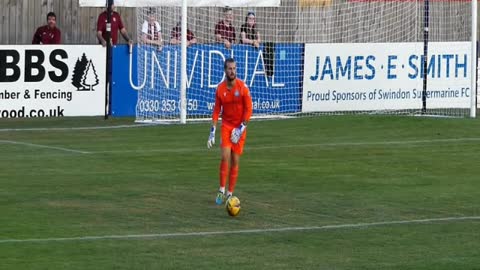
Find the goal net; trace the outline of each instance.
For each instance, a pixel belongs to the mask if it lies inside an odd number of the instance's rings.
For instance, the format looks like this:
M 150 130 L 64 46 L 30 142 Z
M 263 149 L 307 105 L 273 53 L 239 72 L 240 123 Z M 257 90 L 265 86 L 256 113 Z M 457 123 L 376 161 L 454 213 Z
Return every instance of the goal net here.
M 138 88 L 137 121 L 179 121 L 182 107 L 186 112 L 187 121 L 209 118 L 212 112 L 216 87 L 224 78 L 223 63 L 226 58 L 233 57 L 237 64 L 237 77 L 244 81 L 251 90 L 255 117 L 305 116 L 323 114 L 383 113 L 388 114 L 419 114 L 462 117 L 472 116 L 476 91 L 474 85 L 476 74 L 472 50 L 472 22 L 472 2 L 459 0 L 432 0 L 428 1 L 396 0 L 282 0 L 278 6 L 261 7 L 243 6 L 235 1 L 235 7 L 188 7 L 187 20 L 186 97 L 182 104 L 181 48 L 180 44 L 182 8 L 178 6 L 148 7 L 137 8 L 138 39 L 136 84 Z

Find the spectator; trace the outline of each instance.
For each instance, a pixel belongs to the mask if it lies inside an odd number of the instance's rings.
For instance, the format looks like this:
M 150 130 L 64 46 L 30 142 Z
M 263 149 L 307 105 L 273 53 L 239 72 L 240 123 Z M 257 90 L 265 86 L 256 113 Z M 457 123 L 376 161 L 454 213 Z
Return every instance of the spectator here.
M 233 12 L 232 8 L 228 7 L 225 7 L 223 11 L 224 13 L 224 19 L 218 22 L 215 27 L 215 33 L 216 41 L 224 44 L 227 49 L 230 49 L 232 45 L 236 42 L 236 36 L 235 29 L 232 23 L 233 23 Z
M 56 16 L 54 12 L 49 12 L 47 15 L 47 25 L 42 26 L 38 28 L 37 29 L 33 37 L 32 44 L 61 44 L 61 32 L 56 26 Z
M 147 13 L 148 19 L 143 22 L 142 29 L 142 40 L 144 44 L 147 44 L 156 45 L 160 47 L 163 45 L 161 30 L 159 22 L 155 19 L 155 15 L 154 11 L 150 9 Z
M 171 34 L 171 38 L 170 43 L 175 45 L 177 44 L 181 44 L 181 22 L 178 22 L 176 26 L 172 29 Z M 187 46 L 198 43 L 196 38 L 191 30 L 187 28 Z
M 260 43 L 260 37 L 258 32 L 256 28 L 255 15 L 254 11 L 249 11 L 245 19 L 245 23 L 241 27 L 241 37 L 240 42 L 243 44 L 250 44 L 257 48 L 259 47 Z
M 118 42 L 118 32 L 119 30 L 125 40 L 131 45 L 133 44 L 133 40 L 129 36 L 127 31 L 123 24 L 120 14 L 114 11 L 114 6 L 112 3 L 110 12 L 111 14 L 111 37 L 110 44 L 115 46 Z M 108 6 L 107 4 L 107 9 L 99 15 L 97 23 L 97 37 L 100 44 L 105 47 L 107 43 L 106 38 L 107 40 L 106 34 L 107 34 L 106 30 Z

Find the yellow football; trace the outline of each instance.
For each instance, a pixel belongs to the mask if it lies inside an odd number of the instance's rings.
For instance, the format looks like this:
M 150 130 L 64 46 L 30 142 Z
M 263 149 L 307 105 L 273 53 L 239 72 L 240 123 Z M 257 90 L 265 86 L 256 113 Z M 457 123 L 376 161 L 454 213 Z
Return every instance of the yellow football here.
M 237 197 L 233 196 L 226 201 L 226 209 L 229 215 L 232 216 L 237 216 L 239 213 L 241 208 L 240 204 L 240 200 Z

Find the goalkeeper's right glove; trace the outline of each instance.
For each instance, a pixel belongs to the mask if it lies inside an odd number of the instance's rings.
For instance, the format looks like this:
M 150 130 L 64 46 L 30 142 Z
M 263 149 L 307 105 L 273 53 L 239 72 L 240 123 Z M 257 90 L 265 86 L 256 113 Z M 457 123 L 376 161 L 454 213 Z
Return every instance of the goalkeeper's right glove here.
M 212 126 L 210 132 L 209 138 L 207 142 L 207 148 L 210 149 L 215 143 L 215 130 L 216 130 L 215 126 Z

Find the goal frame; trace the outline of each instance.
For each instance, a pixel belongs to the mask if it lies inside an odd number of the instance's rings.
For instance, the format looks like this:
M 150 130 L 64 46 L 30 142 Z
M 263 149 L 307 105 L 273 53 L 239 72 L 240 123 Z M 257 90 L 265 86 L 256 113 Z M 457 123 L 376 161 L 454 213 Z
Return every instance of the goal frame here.
M 187 98 L 187 34 L 188 3 L 187 0 L 182 0 L 181 19 L 182 28 L 181 31 L 181 75 L 180 81 L 181 85 L 180 90 L 180 124 L 187 124 L 187 108 L 186 104 Z M 477 0 L 471 0 L 471 59 L 471 85 L 470 116 L 472 118 L 476 118 L 477 104 L 477 33 Z M 424 0 L 424 55 L 425 59 L 428 59 L 428 50 L 429 18 L 429 0 Z M 427 61 L 424 61 L 423 69 L 424 69 L 422 105 L 422 115 L 426 113 L 426 102 L 427 85 L 428 81 L 426 72 L 428 64 Z

